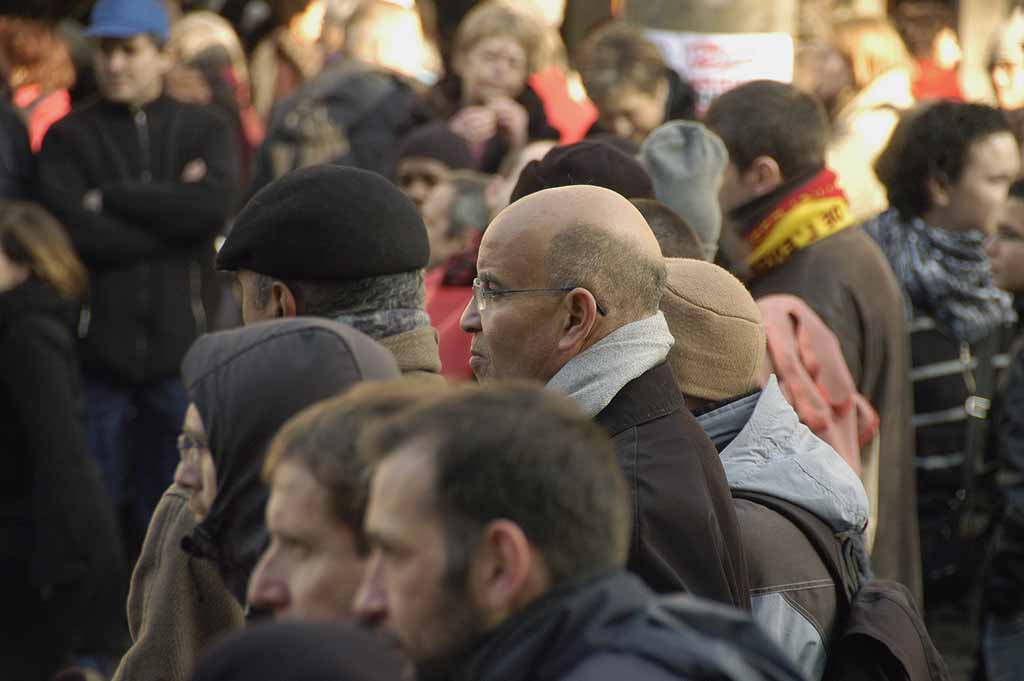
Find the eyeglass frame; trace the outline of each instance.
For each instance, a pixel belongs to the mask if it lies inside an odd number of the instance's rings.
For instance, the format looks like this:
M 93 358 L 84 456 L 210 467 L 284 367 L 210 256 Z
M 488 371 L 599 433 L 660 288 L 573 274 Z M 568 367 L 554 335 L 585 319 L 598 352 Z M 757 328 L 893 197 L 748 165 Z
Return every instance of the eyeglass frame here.
M 191 433 L 183 432 L 178 435 L 176 442 L 176 446 L 181 460 L 186 461 L 190 459 L 190 454 L 193 452 L 209 451 L 209 444 L 204 440 Z
M 493 298 L 507 295 L 525 293 L 566 293 L 582 287 L 576 286 L 553 288 L 509 289 L 494 291 L 489 291 L 483 288 L 483 283 L 479 277 L 475 277 L 472 283 L 473 297 L 474 303 L 479 311 L 485 311 L 487 306 L 486 301 L 488 297 Z M 601 303 L 597 301 L 595 296 L 595 303 L 598 313 L 602 316 L 607 316 L 607 311 Z

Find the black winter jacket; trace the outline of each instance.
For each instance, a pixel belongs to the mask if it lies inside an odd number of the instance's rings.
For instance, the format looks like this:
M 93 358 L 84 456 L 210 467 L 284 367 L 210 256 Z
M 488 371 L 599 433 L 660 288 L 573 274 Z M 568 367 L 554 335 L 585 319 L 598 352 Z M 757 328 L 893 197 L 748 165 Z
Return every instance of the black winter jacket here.
M 485 636 L 446 678 L 452 681 L 764 681 L 802 678 L 753 622 L 748 613 L 690 596 L 679 595 L 667 600 L 658 598 L 634 576 L 616 571 L 559 585 Z
M 621 468 L 633 496 L 633 528 L 627 567 L 658 593 L 686 592 L 726 604 L 750 609 L 748 573 L 733 501 L 717 450 L 692 414 L 686 409 L 668 364 L 661 363 L 626 385 L 594 419 L 611 434 Z
M 52 641 L 62 640 L 61 631 L 89 632 L 95 646 L 116 645 L 124 627 L 120 626 L 123 604 L 120 586 L 126 568 L 112 510 L 98 468 L 87 452 L 79 390 L 78 362 L 70 326 L 74 310 L 48 286 L 33 278 L 0 296 L 0 450 L 5 458 L 0 474 L 0 561 L 7 572 L 14 564 L 31 582 L 4 587 L 36 591 L 58 618 L 49 624 Z
M 38 188 L 40 200 L 64 223 L 79 254 L 91 273 L 91 301 L 82 316 L 78 334 L 83 337 L 82 354 L 85 369 L 110 375 L 125 382 L 137 384 L 175 375 L 187 347 L 206 326 L 200 295 L 200 249 L 210 249 L 213 235 L 224 226 L 236 201 L 239 168 L 238 151 L 229 124 L 212 109 L 180 103 L 163 96 L 138 110 L 104 101 L 93 102 L 71 113 L 48 130 L 38 160 Z M 200 182 L 182 183 L 184 167 L 198 158 L 206 164 L 206 175 Z M 102 192 L 102 212 L 91 212 L 83 207 L 83 196 L 94 188 Z

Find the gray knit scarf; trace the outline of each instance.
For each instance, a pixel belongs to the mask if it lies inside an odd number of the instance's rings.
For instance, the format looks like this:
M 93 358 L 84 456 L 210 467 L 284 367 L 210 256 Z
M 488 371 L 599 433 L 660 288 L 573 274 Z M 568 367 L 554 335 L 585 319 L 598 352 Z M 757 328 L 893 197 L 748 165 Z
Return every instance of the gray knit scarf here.
M 430 318 L 423 309 L 408 309 L 398 308 L 372 311 L 353 314 L 342 314 L 334 317 L 333 321 L 351 326 L 356 329 L 375 339 L 390 337 L 430 325 Z
M 550 379 L 547 386 L 574 399 L 588 416 L 593 417 L 606 407 L 624 386 L 665 360 L 674 340 L 663 314 L 659 311 L 655 315 L 619 328 L 567 363 Z
M 864 224 L 865 229 L 881 247 L 912 306 L 935 319 L 941 327 L 949 330 L 958 341 L 972 343 L 982 340 L 1000 326 L 1016 320 L 1011 296 L 995 287 L 989 262 L 983 248 L 984 236 L 980 231 L 958 232 L 930 227 L 919 216 L 907 222 L 901 219 L 896 209 L 891 209 Z

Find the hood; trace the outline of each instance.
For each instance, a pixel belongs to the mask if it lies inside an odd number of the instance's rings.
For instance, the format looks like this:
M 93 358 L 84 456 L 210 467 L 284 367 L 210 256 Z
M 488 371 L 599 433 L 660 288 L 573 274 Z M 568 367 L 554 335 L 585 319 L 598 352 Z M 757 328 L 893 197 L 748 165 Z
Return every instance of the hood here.
M 783 394 L 773 374 L 762 391 L 725 405 L 698 417 L 698 421 L 719 450 L 730 488 L 772 495 L 804 508 L 829 524 L 835 532 L 863 530 L 868 520 L 868 500 L 862 483 L 850 467 L 833 448 L 806 428 Z
M 265 545 L 264 511 L 268 492 L 259 478 L 265 451 L 273 435 L 286 420 L 309 405 L 335 395 L 363 380 L 386 380 L 400 377 L 394 357 L 374 340 L 351 328 L 323 319 L 299 318 L 259 323 L 251 326 L 202 336 L 193 345 L 183 360 L 182 373 L 185 386 L 203 421 L 217 473 L 217 493 L 208 514 L 182 546 L 190 553 L 216 562 L 229 589 L 243 604 L 247 580 Z
M 0 332 L 9 323 L 20 316 L 28 314 L 40 314 L 57 318 L 69 328 L 73 328 L 75 316 L 78 310 L 78 304 L 63 298 L 49 285 L 36 277 L 31 277 L 20 285 L 0 294 Z

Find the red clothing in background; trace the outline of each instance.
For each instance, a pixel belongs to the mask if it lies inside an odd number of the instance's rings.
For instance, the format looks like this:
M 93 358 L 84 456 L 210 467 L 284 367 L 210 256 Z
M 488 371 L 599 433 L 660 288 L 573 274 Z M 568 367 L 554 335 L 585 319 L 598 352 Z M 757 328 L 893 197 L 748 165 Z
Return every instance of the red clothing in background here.
M 472 286 L 446 285 L 444 281 L 448 265 L 441 265 L 427 272 L 425 280 L 425 307 L 433 325 L 438 332 L 439 350 L 442 366 L 441 374 L 450 381 L 465 381 L 474 379 L 469 366 L 471 335 L 461 330 L 460 319 L 466 306 L 472 298 Z

